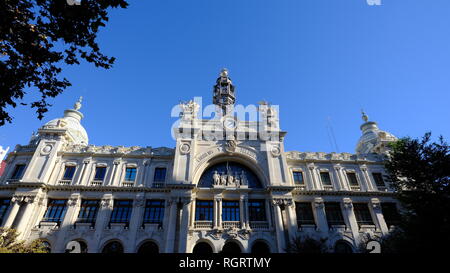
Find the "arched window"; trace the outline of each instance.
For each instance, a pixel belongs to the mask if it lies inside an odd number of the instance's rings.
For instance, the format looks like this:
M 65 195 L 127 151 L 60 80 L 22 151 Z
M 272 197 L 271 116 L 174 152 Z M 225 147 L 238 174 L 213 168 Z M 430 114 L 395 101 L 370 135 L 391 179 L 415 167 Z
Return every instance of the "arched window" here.
M 214 165 L 206 169 L 202 175 L 198 183 L 198 187 L 211 187 L 214 185 L 215 175 L 219 177 L 218 181 L 224 186 L 228 185 L 230 183 L 231 186 L 235 186 L 236 184 L 243 185 L 247 184 L 249 188 L 261 188 L 262 184 L 254 172 L 247 167 L 241 164 L 234 162 L 223 162 Z M 229 177 L 233 177 L 230 181 Z
M 265 242 L 261 241 L 256 241 L 253 245 L 251 249 L 251 253 L 254 254 L 270 254 L 270 249 L 268 245 Z
M 342 240 L 341 240 L 337 242 L 336 243 L 334 248 L 334 252 L 337 253 L 353 253 L 353 250 L 350 244 Z
M 193 253 L 196 254 L 209 254 L 213 253 L 212 247 L 207 243 L 205 242 L 200 242 L 196 244 L 193 250 Z
M 150 241 L 143 243 L 139 248 L 137 252 L 137 253 L 142 254 L 158 254 L 159 252 L 159 248 L 157 244 L 153 242 Z
M 117 241 L 112 241 L 105 245 L 102 251 L 102 253 L 123 253 L 124 251 L 123 247 L 121 243 Z
M 221 253 L 231 253 L 235 254 L 236 253 L 240 253 L 242 252 L 241 249 L 237 243 L 235 242 L 229 241 L 231 242 L 226 242 L 222 249 Z

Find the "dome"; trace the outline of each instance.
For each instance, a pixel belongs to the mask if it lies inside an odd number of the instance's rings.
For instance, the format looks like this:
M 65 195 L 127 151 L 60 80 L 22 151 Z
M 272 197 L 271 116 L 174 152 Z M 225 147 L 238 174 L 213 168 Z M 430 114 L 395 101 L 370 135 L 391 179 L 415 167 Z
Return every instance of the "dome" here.
M 83 117 L 83 114 L 77 110 L 81 107 L 81 98 L 75 105 L 74 109 L 69 109 L 64 111 L 64 117 L 60 118 L 54 119 L 46 123 L 41 129 L 66 129 L 67 131 L 66 133 L 70 142 L 74 144 L 88 145 L 88 135 L 85 129 L 80 122 Z
M 391 142 L 398 140 L 394 135 L 388 132 L 379 129 L 376 122 L 368 121 L 368 117 L 363 113 L 363 119 L 365 122 L 360 128 L 363 133 L 359 140 L 357 144 L 356 151 L 357 154 L 380 153 L 384 153 L 388 147 L 387 148 L 387 144 Z

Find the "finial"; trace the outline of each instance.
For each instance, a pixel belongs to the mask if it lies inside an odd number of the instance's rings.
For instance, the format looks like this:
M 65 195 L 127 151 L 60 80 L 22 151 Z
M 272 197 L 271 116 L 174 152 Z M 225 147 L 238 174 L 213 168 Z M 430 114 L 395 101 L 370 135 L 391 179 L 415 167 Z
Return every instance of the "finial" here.
M 368 122 L 368 117 L 363 110 L 364 109 L 361 109 L 362 117 L 363 121 Z
M 222 68 L 220 75 L 222 77 L 228 77 L 228 70 L 226 68 Z
M 81 108 L 82 104 L 81 103 L 83 98 L 81 95 L 80 97 L 76 103 L 74 105 L 74 110 L 78 110 L 77 111 Z

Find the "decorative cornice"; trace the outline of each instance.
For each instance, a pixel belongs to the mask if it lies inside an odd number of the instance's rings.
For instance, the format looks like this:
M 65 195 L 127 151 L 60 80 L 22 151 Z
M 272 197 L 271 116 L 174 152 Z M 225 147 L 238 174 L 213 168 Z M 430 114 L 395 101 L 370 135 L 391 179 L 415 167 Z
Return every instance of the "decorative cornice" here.
M 346 163 L 344 162 L 349 162 L 356 163 L 354 162 L 369 163 L 380 163 L 384 161 L 383 156 L 378 154 L 361 154 L 339 153 L 312 152 L 306 152 L 290 151 L 285 153 L 287 160 L 302 161 L 312 161 L 321 162 L 326 161 L 341 162 Z

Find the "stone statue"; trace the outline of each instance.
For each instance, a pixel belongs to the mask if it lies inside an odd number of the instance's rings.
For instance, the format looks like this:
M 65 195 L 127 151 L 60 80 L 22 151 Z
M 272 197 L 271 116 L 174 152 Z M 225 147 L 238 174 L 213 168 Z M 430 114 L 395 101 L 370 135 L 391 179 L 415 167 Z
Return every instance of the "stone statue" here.
M 235 180 L 236 187 L 239 187 L 241 183 L 238 172 L 236 172 L 235 175 L 234 182 Z
M 227 177 L 227 186 L 232 186 L 234 183 L 234 178 L 230 173 Z
M 222 185 L 226 185 L 227 183 L 227 178 L 225 174 L 223 172 L 220 178 L 221 184 Z
M 248 185 L 248 181 L 244 171 L 243 169 L 240 176 L 240 179 L 241 185 Z
M 213 184 L 216 185 L 220 185 L 221 179 L 220 174 L 219 176 L 217 169 L 215 172 L 214 170 L 213 179 Z

